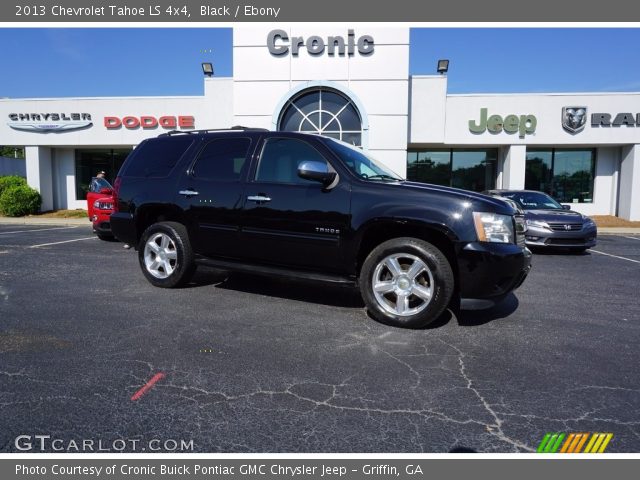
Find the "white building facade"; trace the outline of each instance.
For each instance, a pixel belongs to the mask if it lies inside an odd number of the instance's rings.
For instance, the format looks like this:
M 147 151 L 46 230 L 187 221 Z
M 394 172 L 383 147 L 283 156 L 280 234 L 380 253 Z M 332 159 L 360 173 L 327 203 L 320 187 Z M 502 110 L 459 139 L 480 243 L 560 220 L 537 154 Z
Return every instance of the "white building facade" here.
M 90 177 L 104 169 L 112 180 L 129 151 L 144 139 L 171 130 L 218 129 L 237 125 L 329 135 L 360 146 L 397 172 L 410 179 L 480 191 L 496 188 L 543 190 L 586 215 L 616 215 L 629 220 L 640 220 L 640 93 L 513 94 L 505 95 L 447 95 L 447 75 L 409 76 L 409 28 L 348 27 L 319 24 L 316 28 L 307 24 L 302 27 L 235 27 L 233 38 L 233 78 L 204 78 L 204 95 L 187 97 L 0 99 L 0 145 L 25 146 L 27 181 L 43 195 L 43 210 L 87 207 L 84 198 Z

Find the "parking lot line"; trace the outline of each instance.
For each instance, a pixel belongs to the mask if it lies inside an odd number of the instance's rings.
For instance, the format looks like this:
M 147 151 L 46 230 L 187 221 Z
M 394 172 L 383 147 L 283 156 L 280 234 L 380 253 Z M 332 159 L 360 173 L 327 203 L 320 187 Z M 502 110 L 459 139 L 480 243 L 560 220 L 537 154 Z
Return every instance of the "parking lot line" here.
M 625 238 L 629 239 L 640 240 L 640 237 L 622 236 Z
M 72 226 L 68 227 L 60 227 L 50 228 L 38 229 L 24 230 L 14 231 L 4 232 L 0 232 L 0 235 L 4 235 L 20 233 L 26 233 L 44 231 L 56 230 L 65 229 L 74 229 L 78 227 L 76 226 Z
M 96 235 L 91 237 L 86 237 L 82 238 L 63 241 L 34 245 L 33 245 L 28 248 L 36 248 L 46 246 L 54 245 L 73 242 L 85 240 L 97 239 Z
M 591 249 L 590 252 L 596 253 L 612 257 L 625 260 L 636 263 L 640 263 L 640 261 L 624 257 L 611 254 Z

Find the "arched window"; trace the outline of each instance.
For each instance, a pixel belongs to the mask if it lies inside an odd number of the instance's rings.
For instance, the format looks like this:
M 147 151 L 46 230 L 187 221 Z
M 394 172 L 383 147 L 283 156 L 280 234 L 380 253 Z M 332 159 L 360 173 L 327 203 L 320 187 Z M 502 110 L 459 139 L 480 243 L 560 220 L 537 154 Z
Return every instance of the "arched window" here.
M 338 139 L 357 146 L 362 146 L 362 122 L 358 110 L 351 100 L 343 94 L 335 90 L 322 87 L 304 91 L 288 100 L 283 107 L 278 124 L 278 130 L 283 131 L 305 132 L 322 135 Z

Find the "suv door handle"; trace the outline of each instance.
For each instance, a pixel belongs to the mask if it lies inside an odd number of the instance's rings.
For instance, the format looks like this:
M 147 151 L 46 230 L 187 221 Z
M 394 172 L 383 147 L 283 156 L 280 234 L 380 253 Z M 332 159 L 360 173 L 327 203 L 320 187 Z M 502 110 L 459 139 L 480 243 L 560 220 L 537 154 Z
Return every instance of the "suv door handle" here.
M 271 201 L 271 198 L 266 196 L 260 195 L 256 195 L 252 196 L 248 196 L 247 198 L 249 201 L 260 202 L 267 202 Z
M 178 192 L 180 195 L 191 196 L 195 196 L 199 195 L 199 193 L 198 191 L 190 190 L 182 190 Z

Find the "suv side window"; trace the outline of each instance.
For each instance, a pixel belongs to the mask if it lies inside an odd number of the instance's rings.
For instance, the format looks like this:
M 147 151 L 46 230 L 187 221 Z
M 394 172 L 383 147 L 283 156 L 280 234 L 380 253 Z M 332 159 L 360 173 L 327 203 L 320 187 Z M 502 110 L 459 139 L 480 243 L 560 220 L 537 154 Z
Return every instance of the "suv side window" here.
M 314 182 L 299 177 L 297 171 L 299 164 L 304 161 L 315 161 L 327 164 L 326 159 L 313 147 L 309 144 L 299 139 L 287 138 L 268 138 L 263 147 L 256 173 L 255 180 L 259 182 L 287 183 L 292 184 L 309 184 Z
M 203 178 L 224 181 L 239 181 L 246 159 L 251 142 L 249 138 L 223 138 L 221 139 L 215 139 L 207 143 L 199 155 L 192 169 L 192 174 L 197 178 Z
M 185 152 L 193 144 L 193 138 L 189 135 L 174 136 L 176 137 L 169 136 L 156 139 L 153 141 L 145 141 L 133 150 L 126 162 L 125 176 L 136 177 L 149 177 L 156 178 L 168 176 L 171 171 Z

